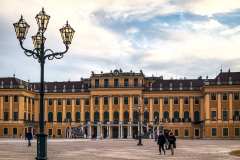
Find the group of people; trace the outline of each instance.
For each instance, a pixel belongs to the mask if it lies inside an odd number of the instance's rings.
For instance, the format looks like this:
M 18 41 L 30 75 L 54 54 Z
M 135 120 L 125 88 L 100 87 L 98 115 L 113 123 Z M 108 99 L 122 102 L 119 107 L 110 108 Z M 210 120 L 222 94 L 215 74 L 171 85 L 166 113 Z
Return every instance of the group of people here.
M 159 146 L 159 152 L 161 155 L 163 150 L 164 155 L 166 154 L 166 150 L 171 150 L 171 154 L 174 155 L 174 148 L 176 148 L 176 138 L 171 130 L 169 133 L 165 134 L 164 135 L 163 131 L 160 131 L 157 139 L 157 143 Z

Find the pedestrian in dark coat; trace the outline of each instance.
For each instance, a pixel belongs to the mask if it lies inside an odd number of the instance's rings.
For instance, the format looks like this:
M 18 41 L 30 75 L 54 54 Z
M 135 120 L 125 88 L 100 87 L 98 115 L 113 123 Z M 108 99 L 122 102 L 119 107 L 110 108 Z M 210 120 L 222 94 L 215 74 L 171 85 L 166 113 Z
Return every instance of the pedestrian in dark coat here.
M 31 132 L 27 132 L 26 135 L 26 137 L 28 141 L 28 146 L 31 146 L 31 141 L 33 138 L 32 133 Z
M 158 137 L 159 153 L 161 154 L 161 150 L 163 150 L 165 156 L 165 150 L 164 145 L 166 142 L 166 138 L 162 132 L 161 131 Z
M 174 146 L 176 146 L 176 138 L 172 132 L 170 132 L 169 135 L 168 139 L 171 151 L 172 155 L 174 155 Z

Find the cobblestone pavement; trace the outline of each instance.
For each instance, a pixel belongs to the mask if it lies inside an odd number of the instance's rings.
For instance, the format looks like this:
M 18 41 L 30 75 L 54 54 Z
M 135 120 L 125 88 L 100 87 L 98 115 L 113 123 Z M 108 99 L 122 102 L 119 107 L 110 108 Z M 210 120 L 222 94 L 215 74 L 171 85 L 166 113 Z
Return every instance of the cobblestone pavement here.
M 166 155 L 160 155 L 156 143 L 152 140 L 143 140 L 143 146 L 137 146 L 137 140 L 96 140 L 74 139 L 52 139 L 48 141 L 48 154 L 49 160 L 117 160 L 153 160 L 166 159 L 189 160 L 218 160 L 222 159 L 225 160 L 229 159 L 234 160 L 240 159 L 234 156 L 228 154 L 231 150 L 240 149 L 240 140 L 177 140 L 177 148 L 173 157 L 168 150 Z M 32 147 L 27 147 L 27 141 L 23 140 L 11 139 L 0 139 L 0 160 L 33 160 L 36 155 L 36 141 L 33 141 Z

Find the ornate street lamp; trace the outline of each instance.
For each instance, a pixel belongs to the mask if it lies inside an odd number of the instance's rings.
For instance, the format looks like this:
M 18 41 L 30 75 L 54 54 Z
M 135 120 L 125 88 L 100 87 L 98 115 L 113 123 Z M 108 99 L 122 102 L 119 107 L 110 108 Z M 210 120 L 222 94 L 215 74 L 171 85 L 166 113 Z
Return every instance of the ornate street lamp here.
M 36 35 L 32 37 L 34 48 L 33 50 L 26 49 L 23 45 L 23 42 L 26 37 L 29 27 L 30 27 L 23 18 L 23 16 L 21 16 L 20 20 L 17 22 L 13 24 L 16 34 L 17 38 L 19 41 L 21 47 L 24 51 L 25 54 L 30 57 L 31 56 L 35 59 L 37 59 L 40 64 L 40 108 L 39 129 L 39 133 L 37 136 L 37 155 L 36 159 L 39 160 L 46 160 L 47 158 L 47 136 L 44 132 L 44 68 L 45 60 L 48 59 L 48 60 L 59 59 L 63 58 L 63 55 L 67 52 L 72 41 L 73 36 L 75 32 L 67 22 L 65 26 L 64 27 L 60 29 L 61 36 L 65 45 L 65 51 L 61 52 L 54 52 L 53 50 L 49 49 L 45 49 L 45 45 L 44 45 L 46 38 L 44 37 L 44 33 L 46 30 L 49 22 L 50 16 L 45 13 L 44 9 L 43 9 L 35 16 L 38 26 L 38 31 Z
M 140 146 L 144 145 L 142 143 L 142 133 L 141 132 L 142 128 L 142 124 L 140 123 L 142 123 L 141 118 L 141 105 L 138 105 L 138 117 L 139 123 L 138 121 L 139 125 L 139 131 L 138 140 L 139 140 L 137 145 Z

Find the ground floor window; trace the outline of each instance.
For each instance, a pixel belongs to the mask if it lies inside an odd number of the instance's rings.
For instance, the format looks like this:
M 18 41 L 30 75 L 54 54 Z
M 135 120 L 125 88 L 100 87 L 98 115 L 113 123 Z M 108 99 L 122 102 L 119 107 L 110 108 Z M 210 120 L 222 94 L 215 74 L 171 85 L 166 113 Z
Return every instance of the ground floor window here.
M 174 133 L 175 136 L 179 136 L 179 133 L 177 128 L 176 130 L 175 128 Z
M 17 135 L 17 128 L 13 128 L 13 135 Z
M 51 136 L 52 136 L 52 129 L 48 129 L 48 135 Z
M 216 128 L 212 128 L 211 131 L 211 136 L 217 136 L 217 129 Z
M 184 132 L 184 136 L 187 137 L 189 136 L 189 129 L 185 129 Z
M 3 132 L 5 136 L 8 135 L 8 128 L 4 128 L 3 131 Z
M 60 136 L 61 134 L 61 129 L 57 129 L 57 135 Z
M 240 128 L 235 128 L 235 136 L 238 136 L 239 138 L 240 134 Z
M 194 130 L 194 135 L 195 137 L 199 137 L 200 135 L 199 130 L 200 129 L 196 128 Z
M 226 136 L 224 137 L 228 136 L 228 128 L 223 128 L 223 136 Z

